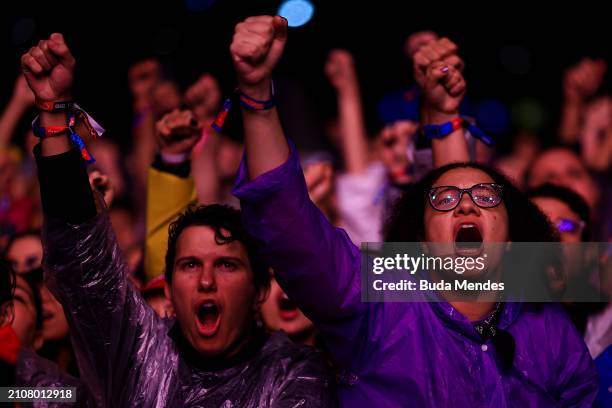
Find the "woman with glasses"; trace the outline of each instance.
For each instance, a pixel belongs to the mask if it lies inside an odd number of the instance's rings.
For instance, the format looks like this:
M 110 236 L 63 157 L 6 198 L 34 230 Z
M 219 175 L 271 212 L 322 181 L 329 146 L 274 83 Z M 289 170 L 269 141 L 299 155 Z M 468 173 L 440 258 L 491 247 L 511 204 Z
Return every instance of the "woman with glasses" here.
M 581 338 L 562 310 L 554 305 L 465 301 L 461 302 L 415 303 L 389 302 L 365 303 L 361 301 L 361 253 L 343 230 L 333 227 L 309 199 L 295 146 L 285 138 L 274 104 L 270 75 L 282 54 L 286 39 L 286 24 L 280 17 L 250 17 L 237 26 L 230 50 L 238 76 L 245 133 L 246 160 L 242 163 L 234 191 L 240 199 L 245 226 L 260 243 L 261 254 L 276 272 L 280 285 L 320 330 L 340 371 L 339 398 L 346 407 L 445 406 L 473 407 L 536 406 L 591 406 L 598 387 L 594 365 Z M 454 141 L 459 149 L 463 138 L 456 110 L 465 90 L 465 83 L 461 74 L 462 62 L 439 46 L 415 56 L 415 66 L 422 71 L 418 81 L 424 94 L 423 123 L 438 126 L 433 142 L 435 170 L 410 189 L 398 203 L 386 232 L 386 241 L 411 242 L 470 242 L 553 241 L 554 236 L 545 217 L 509 181 L 492 169 L 475 164 L 448 164 L 449 157 L 460 157 L 467 153 L 453 148 Z

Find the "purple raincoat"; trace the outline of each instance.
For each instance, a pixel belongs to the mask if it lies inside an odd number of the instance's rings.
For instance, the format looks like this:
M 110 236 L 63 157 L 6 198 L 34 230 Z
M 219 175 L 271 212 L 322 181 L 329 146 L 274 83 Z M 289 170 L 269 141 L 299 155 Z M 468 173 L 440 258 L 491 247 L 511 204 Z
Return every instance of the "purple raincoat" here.
M 244 160 L 233 193 L 240 199 L 244 222 L 250 233 L 260 241 L 262 258 L 276 271 L 281 286 L 323 333 L 335 361 L 341 370 L 339 389 L 340 402 L 346 407 L 506 407 L 591 406 L 597 392 L 597 376 L 593 362 L 582 339 L 562 310 L 556 305 L 507 303 L 502 309 L 498 326 L 512 333 L 516 342 L 514 364 L 510 372 L 499 369 L 491 342 L 484 343 L 469 321 L 447 303 L 361 303 L 360 272 L 360 252 L 343 230 L 333 227 L 310 200 L 294 146 L 290 143 L 291 155 L 283 165 L 250 182 Z

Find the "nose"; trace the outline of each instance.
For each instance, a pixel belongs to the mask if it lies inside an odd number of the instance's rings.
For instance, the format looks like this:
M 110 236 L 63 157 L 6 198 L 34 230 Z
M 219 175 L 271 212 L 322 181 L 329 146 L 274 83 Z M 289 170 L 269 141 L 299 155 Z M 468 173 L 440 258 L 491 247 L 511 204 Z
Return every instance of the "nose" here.
M 214 292 L 217 290 L 216 283 L 216 279 L 214 267 L 211 265 L 205 265 L 202 269 L 201 273 L 199 277 L 198 287 L 199 291 L 206 292 Z
M 480 209 L 473 201 L 470 196 L 467 192 L 463 192 L 459 203 L 454 211 L 455 215 L 480 215 Z

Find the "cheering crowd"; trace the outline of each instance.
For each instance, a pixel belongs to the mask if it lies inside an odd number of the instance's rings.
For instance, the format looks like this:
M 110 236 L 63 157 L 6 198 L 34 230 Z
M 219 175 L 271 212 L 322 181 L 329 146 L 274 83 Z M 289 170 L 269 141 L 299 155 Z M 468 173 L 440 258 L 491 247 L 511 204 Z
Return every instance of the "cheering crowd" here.
M 336 96 L 338 116 L 330 138 L 340 157 L 327 152 L 302 152 L 280 124 L 273 74 L 288 42 L 287 22 L 282 17 L 256 16 L 239 23 L 228 43 L 239 88 L 224 102 L 216 78 L 205 73 L 183 93 L 153 57 L 132 64 L 128 74 L 133 101 L 133 150 L 125 157 L 95 120 L 96 112 L 85 112 L 73 98 L 75 61 L 67 40 L 57 32 L 32 47 L 21 59 L 22 71 L 0 119 L 0 247 L 4 256 L 0 268 L 0 385 L 15 387 L 76 387 L 76 406 L 269 407 L 451 407 L 573 407 L 612 406 L 612 306 L 605 301 L 612 293 L 609 253 L 600 254 L 601 276 L 569 275 L 549 277 L 554 288 L 594 284 L 601 302 L 536 303 L 457 300 L 434 302 L 362 302 L 361 242 L 609 242 L 612 237 L 612 98 L 598 92 L 608 70 L 605 60 L 585 59 L 567 70 L 563 81 L 564 101 L 556 144 L 544 148 L 532 134 L 517 134 L 510 155 L 496 154 L 492 138 L 461 112 L 467 87 L 460 50 L 454 42 L 429 31 L 413 33 L 406 41 L 406 53 L 413 67 L 414 87 L 409 92 L 414 112 L 397 116 L 381 105 L 385 124 L 371 138 L 366 128 L 358 77 L 351 54 L 345 50 L 332 50 L 324 69 Z M 34 107 L 37 113 L 23 146 L 15 145 L 17 122 Z M 241 115 L 241 138 L 225 135 L 223 125 Z M 61 401 L 44 401 L 41 406 L 63 406 Z

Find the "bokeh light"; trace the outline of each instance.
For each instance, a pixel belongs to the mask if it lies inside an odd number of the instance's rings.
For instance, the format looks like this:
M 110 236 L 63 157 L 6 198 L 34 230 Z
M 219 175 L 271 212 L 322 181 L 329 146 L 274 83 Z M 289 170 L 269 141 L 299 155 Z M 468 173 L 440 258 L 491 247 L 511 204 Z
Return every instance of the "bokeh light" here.
M 309 0 L 287 0 L 280 5 L 277 14 L 287 19 L 289 27 L 299 27 L 304 25 L 310 21 L 314 13 L 314 6 Z

